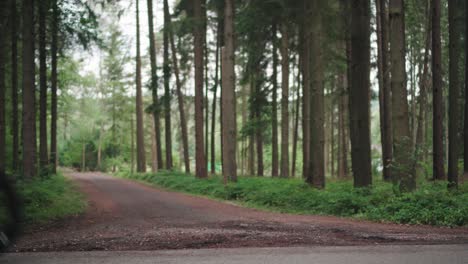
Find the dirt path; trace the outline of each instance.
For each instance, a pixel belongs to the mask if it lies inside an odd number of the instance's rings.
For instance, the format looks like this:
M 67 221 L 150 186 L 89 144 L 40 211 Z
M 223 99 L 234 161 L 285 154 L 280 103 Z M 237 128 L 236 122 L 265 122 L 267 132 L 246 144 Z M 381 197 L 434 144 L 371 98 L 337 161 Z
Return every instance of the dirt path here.
M 271 247 L 323 245 L 333 246 L 340 245 L 407 244 L 468 244 L 468 228 L 458 228 L 454 229 L 423 226 L 408 226 L 376 223 L 332 217 L 310 216 L 302 216 L 264 212 L 202 198 L 158 189 L 134 182 L 115 178 L 99 173 L 70 173 L 69 175 L 77 182 L 81 190 L 89 198 L 89 208 L 85 214 L 27 230 L 12 251 L 61 251 L 104 250 L 146 250 L 169 249 L 235 247 Z

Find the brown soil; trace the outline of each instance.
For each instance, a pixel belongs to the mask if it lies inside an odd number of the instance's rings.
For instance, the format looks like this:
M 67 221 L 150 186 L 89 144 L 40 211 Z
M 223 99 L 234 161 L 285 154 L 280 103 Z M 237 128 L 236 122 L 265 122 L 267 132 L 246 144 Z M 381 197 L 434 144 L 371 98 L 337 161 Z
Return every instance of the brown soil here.
M 29 227 L 11 251 L 80 251 L 103 250 L 145 250 L 203 248 L 317 246 L 391 244 L 468 244 L 468 228 L 443 228 L 427 226 L 414 226 L 378 223 L 334 217 L 293 215 L 274 213 L 239 207 L 235 205 L 149 187 L 143 184 L 116 178 L 99 173 L 68 173 L 70 177 L 76 181 L 81 191 L 87 195 L 89 206 L 86 213 L 41 226 Z

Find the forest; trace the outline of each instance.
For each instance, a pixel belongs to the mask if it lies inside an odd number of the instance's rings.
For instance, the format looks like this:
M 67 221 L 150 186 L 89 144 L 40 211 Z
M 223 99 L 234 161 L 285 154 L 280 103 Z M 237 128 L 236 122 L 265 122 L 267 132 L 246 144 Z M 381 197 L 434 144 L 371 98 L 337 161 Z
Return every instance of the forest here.
M 158 185 L 175 190 L 222 199 L 249 202 L 256 206 L 296 212 L 345 216 L 365 215 L 366 219 L 453 226 L 468 224 L 468 130 L 467 3 L 461 0 L 167 0 L 9 0 L 0 2 L 0 167 L 26 196 L 25 185 L 52 183 L 62 171 L 99 172 Z M 408 206 L 403 216 L 389 213 L 391 201 L 398 208 Z M 415 215 L 428 206 L 417 202 L 438 203 L 426 216 Z M 310 198 L 323 204 L 302 203 Z

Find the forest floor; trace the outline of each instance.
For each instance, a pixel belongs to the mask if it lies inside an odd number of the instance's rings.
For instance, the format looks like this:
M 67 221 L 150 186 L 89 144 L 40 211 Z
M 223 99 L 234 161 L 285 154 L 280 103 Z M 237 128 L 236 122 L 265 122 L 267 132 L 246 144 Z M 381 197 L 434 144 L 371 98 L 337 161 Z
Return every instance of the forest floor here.
M 269 247 L 307 246 L 338 246 L 390 244 L 395 245 L 436 244 L 468 244 L 468 227 L 454 228 L 376 223 L 368 221 L 324 216 L 310 216 L 275 213 L 240 207 L 234 204 L 169 191 L 148 186 L 137 182 L 116 178 L 100 173 L 78 173 L 70 172 L 66 174 L 75 181 L 80 189 L 87 197 L 89 205 L 87 211 L 83 214 L 44 224 L 27 227 L 11 251 L 15 252 L 50 251 L 81 251 L 187 249 L 210 248 Z

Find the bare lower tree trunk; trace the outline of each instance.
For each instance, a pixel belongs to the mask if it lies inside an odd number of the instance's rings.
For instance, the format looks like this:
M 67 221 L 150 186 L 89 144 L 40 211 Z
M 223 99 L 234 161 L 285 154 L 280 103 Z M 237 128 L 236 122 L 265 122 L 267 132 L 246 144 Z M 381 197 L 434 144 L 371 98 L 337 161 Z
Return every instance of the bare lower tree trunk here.
M 167 170 L 171 170 L 173 166 L 172 155 L 172 144 L 171 121 L 171 102 L 170 81 L 169 51 L 169 34 L 168 29 L 170 22 L 170 16 L 169 12 L 168 1 L 164 0 L 164 21 L 163 44 L 163 55 L 164 59 L 163 68 L 164 86 L 165 92 L 164 100 L 165 120 L 165 143 L 166 147 L 165 150 L 166 158 L 166 162 L 165 166 Z
M 162 155 L 160 128 L 160 118 L 158 97 L 157 88 L 158 79 L 157 72 L 156 56 L 155 39 L 154 33 L 153 12 L 153 0 L 147 0 L 147 10 L 148 18 L 150 50 L 151 76 L 151 82 L 150 82 L 152 94 L 153 113 L 153 117 L 155 125 L 154 127 L 155 131 L 155 136 L 157 152 L 157 159 L 158 169 L 163 168 Z
M 22 163 L 23 171 L 23 176 L 28 179 L 33 178 L 36 174 L 36 113 L 35 109 L 36 105 L 35 92 L 35 75 L 34 52 L 34 0 L 24 0 L 22 8 L 23 19 L 22 34 L 23 39 L 22 48 L 22 64 L 23 87 L 22 92 L 23 96 L 22 105 L 23 105 L 22 120 L 23 148 L 23 159 Z
M 345 149 L 345 145 L 347 141 L 346 132 L 346 116 L 345 118 L 346 107 L 347 107 L 345 102 L 346 86 L 345 79 L 346 81 L 346 74 L 342 72 L 339 76 L 339 82 L 341 85 L 339 95 L 339 101 L 338 110 L 339 114 L 338 119 L 338 130 L 339 128 L 338 137 L 338 178 L 342 179 L 346 177 L 346 172 L 345 165 L 347 162 L 347 154 Z
M 17 36 L 18 38 L 17 29 L 17 22 L 18 24 L 17 13 L 16 0 L 11 0 L 10 18 L 11 36 L 11 74 L 12 112 L 11 118 L 12 140 L 12 169 L 14 172 L 18 172 L 19 166 L 19 130 L 18 89 L 18 64 Z
M 296 97 L 296 101 L 294 117 L 293 134 L 293 139 L 292 162 L 292 166 L 291 177 L 295 177 L 296 171 L 297 152 L 299 124 L 299 119 L 300 103 L 301 99 L 300 97 L 301 75 L 301 65 L 299 65 L 298 70 L 297 78 Z M 297 60 L 300 60 L 299 56 Z M 303 64 L 300 61 L 299 64 Z
M 223 139 L 223 172 L 225 180 L 236 182 L 237 180 L 236 144 L 237 138 L 236 113 L 235 75 L 235 59 L 234 36 L 234 0 L 225 0 L 225 16 L 224 39 L 224 47 L 222 51 L 222 106 L 224 115 L 222 127 Z
M 51 24 L 52 31 L 51 54 L 51 117 L 50 146 L 50 164 L 51 172 L 55 174 L 56 172 L 58 156 L 57 155 L 57 122 L 58 118 L 57 111 L 57 106 L 58 102 L 57 95 L 57 84 L 58 74 L 57 70 L 58 54 L 58 38 L 59 16 L 59 10 L 57 0 L 53 0 L 52 5 L 52 26 Z
M 47 1 L 40 1 L 39 4 L 39 60 L 40 68 L 39 66 L 40 90 L 40 102 L 39 135 L 39 149 L 40 165 L 41 173 L 47 173 L 46 171 L 48 163 L 48 155 L 47 132 L 47 83 L 46 48 L 46 37 Z
M 182 92 L 182 84 L 180 78 L 179 68 L 178 64 L 177 51 L 175 46 L 174 37 L 172 26 L 171 22 L 169 20 L 170 26 L 169 24 L 170 36 L 169 34 L 170 40 L 172 57 L 174 72 L 176 80 L 176 87 L 178 100 L 180 119 L 182 136 L 183 154 L 185 170 L 186 174 L 190 173 L 190 163 L 188 145 L 188 138 L 187 123 L 186 119 L 185 112 L 184 96 Z
M 5 79 L 6 57 L 6 39 L 4 34 L 0 34 L 0 175 L 4 176 L 6 169 L 6 165 L 5 161 L 6 153 L 6 125 L 5 116 L 6 111 L 5 100 L 6 90 Z M 0 4 L 0 28 L 1 32 L 5 32 L 7 28 L 6 26 L 7 22 L 7 17 L 6 13 L 7 7 L 5 1 Z
M 440 0 L 433 0 L 432 11 L 432 61 L 433 83 L 433 178 L 436 180 L 441 180 L 445 179 L 444 165 L 443 160 L 444 160 L 443 143 L 443 98 L 441 54 L 441 34 L 440 27 L 441 5 Z
M 277 177 L 278 175 L 278 126 L 277 93 L 278 88 L 277 77 L 278 73 L 277 69 L 278 65 L 278 57 L 277 38 L 276 33 L 277 35 L 277 26 L 274 22 L 272 32 L 272 42 L 273 48 L 272 53 L 273 51 L 272 58 L 273 62 L 272 77 L 272 117 L 272 177 Z
M 405 51 L 404 13 L 403 6 L 403 0 L 391 0 L 389 5 L 390 15 L 390 28 L 391 66 L 391 75 L 392 105 L 394 145 L 394 162 L 393 164 L 396 169 L 392 172 L 393 180 L 394 184 L 399 187 L 401 191 L 410 191 L 414 190 L 416 186 L 414 174 L 414 166 L 413 157 L 411 151 L 411 138 L 409 126 L 409 119 L 406 82 Z
M 317 188 L 325 188 L 324 157 L 324 89 L 323 82 L 324 74 L 322 52 L 322 39 L 323 29 L 322 27 L 321 0 L 311 0 L 311 7 L 312 12 L 311 19 L 311 38 L 310 57 L 311 63 L 310 68 L 311 76 L 310 113 L 311 117 L 310 124 L 310 153 L 308 173 L 305 181 Z
M 381 136 L 383 171 L 383 178 L 386 182 L 391 180 L 391 162 L 393 158 L 393 148 L 392 144 L 393 142 L 392 131 L 391 98 L 388 57 L 388 19 L 386 8 L 386 0 L 376 0 L 377 12 L 377 23 L 380 33 L 377 34 L 378 40 L 379 74 L 379 81 L 380 89 L 379 91 L 381 119 L 380 118 L 381 126 Z
M 194 31 L 195 75 L 195 120 L 196 168 L 196 178 L 207 178 L 207 167 L 204 146 L 203 119 L 203 109 L 204 101 L 203 97 L 204 75 L 203 71 L 204 67 L 203 31 L 203 27 L 202 18 L 203 18 L 202 11 L 202 0 L 194 0 L 194 16 L 195 20 Z
M 216 174 L 216 150 L 215 146 L 216 118 L 217 94 L 219 83 L 219 68 L 221 38 L 223 38 L 224 30 L 220 27 L 223 27 L 222 19 L 218 17 L 217 33 L 216 39 L 216 44 L 215 67 L 215 78 L 214 82 L 215 82 L 213 90 L 212 114 L 211 133 L 211 148 L 210 152 L 211 158 L 211 167 L 210 169 L 212 174 Z M 218 16 L 222 15 L 219 13 L 222 11 L 218 11 Z
M 82 161 L 81 172 L 85 172 L 86 168 L 86 144 L 84 141 L 82 144 Z
M 303 171 L 302 175 L 305 179 L 308 175 L 308 171 L 310 152 L 310 113 L 311 115 L 310 106 L 310 42 L 309 17 L 311 15 L 308 0 L 303 0 L 303 7 L 304 13 L 302 26 L 303 42 L 301 53 L 303 65 L 302 66 L 303 83 L 302 112 L 302 126 L 303 142 L 302 146 L 303 150 Z
M 136 0 L 136 43 L 137 47 L 136 48 L 137 52 L 136 57 L 136 114 L 137 124 L 136 128 L 137 140 L 137 171 L 142 173 L 146 172 L 146 161 L 145 148 L 144 137 L 143 104 L 142 94 L 141 73 L 141 69 L 140 46 L 140 39 L 139 16 L 139 0 Z
M 464 119 L 464 173 L 468 175 L 468 54 L 468 43 L 467 39 L 468 33 L 468 18 L 465 18 L 465 72 L 465 98 Z M 468 6 L 466 3 L 465 5 L 465 14 L 467 14 L 468 12 Z
M 157 154 L 157 145 L 156 141 L 155 128 L 154 119 L 152 119 L 151 124 L 152 124 L 151 141 L 151 169 L 152 173 L 156 173 L 158 171 Z
M 369 111 L 370 103 L 367 99 L 370 91 L 370 22 L 370 0 L 359 0 L 352 5 L 351 12 L 351 73 L 352 77 L 349 95 L 350 126 L 352 155 L 352 167 L 355 187 L 366 187 L 372 185 L 371 158 L 370 131 L 370 120 Z
M 284 22 L 281 26 L 281 31 L 282 37 L 281 41 L 282 71 L 282 87 L 281 110 L 281 160 L 280 177 L 285 178 L 289 178 L 289 39 L 288 26 Z
M 449 144 L 448 173 L 447 175 L 450 188 L 458 188 L 458 171 L 459 143 L 458 133 L 459 131 L 459 121 L 460 117 L 458 100 L 460 96 L 459 86 L 461 85 L 460 76 L 460 63 L 459 58 L 461 57 L 462 45 L 461 39 L 463 24 L 461 23 L 463 20 L 463 14 L 460 8 L 463 3 L 459 0 L 453 0 L 448 2 L 449 10 Z
M 135 150 L 134 129 L 134 121 L 132 116 L 130 119 L 131 141 L 131 149 L 130 153 L 131 157 L 131 166 L 130 171 L 132 176 L 134 172 L 134 159 L 135 153 L 134 155 Z

